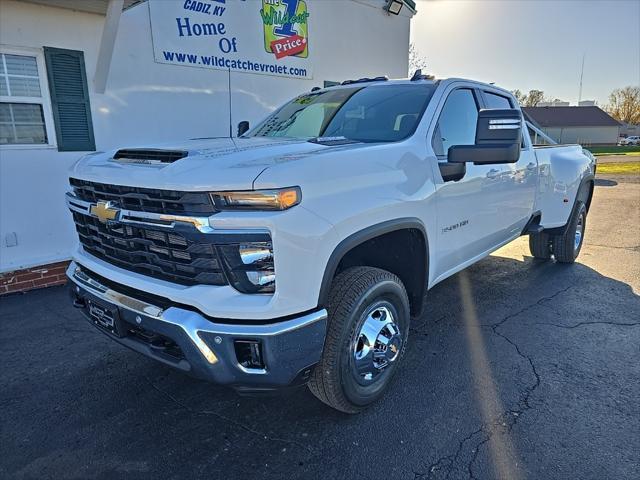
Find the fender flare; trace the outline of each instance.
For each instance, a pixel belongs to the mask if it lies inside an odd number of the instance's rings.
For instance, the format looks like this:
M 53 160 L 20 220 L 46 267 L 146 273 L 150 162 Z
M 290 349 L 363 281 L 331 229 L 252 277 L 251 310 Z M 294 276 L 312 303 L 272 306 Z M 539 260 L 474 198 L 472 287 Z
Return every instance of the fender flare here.
M 589 182 L 593 183 L 592 184 L 586 204 L 587 212 L 589 211 L 594 192 L 595 188 L 595 172 L 594 174 L 590 174 L 585 176 L 585 177 L 582 181 L 578 190 L 578 194 L 584 186 Z M 577 201 L 577 197 L 576 195 L 576 199 Z M 575 209 L 575 204 L 574 207 Z
M 595 188 L 595 174 L 588 174 L 583 177 L 577 190 L 570 216 L 566 224 L 560 227 L 545 229 L 544 232 L 551 235 L 564 235 L 571 221 L 571 219 L 577 207 L 577 203 L 579 198 L 579 194 L 588 183 L 592 183 L 593 185 L 590 190 L 589 195 L 586 202 L 587 212 L 588 212 L 591 202 Z
M 318 306 L 326 305 L 329 295 L 333 278 L 340 262 L 349 251 L 367 241 L 379 236 L 395 231 L 409 229 L 415 229 L 421 231 L 425 244 L 425 258 L 426 260 L 423 292 L 426 292 L 429 280 L 429 247 L 428 238 L 424 224 L 420 219 L 413 217 L 394 219 L 375 224 L 353 233 L 341 241 L 334 249 L 327 262 L 323 276 L 319 293 Z

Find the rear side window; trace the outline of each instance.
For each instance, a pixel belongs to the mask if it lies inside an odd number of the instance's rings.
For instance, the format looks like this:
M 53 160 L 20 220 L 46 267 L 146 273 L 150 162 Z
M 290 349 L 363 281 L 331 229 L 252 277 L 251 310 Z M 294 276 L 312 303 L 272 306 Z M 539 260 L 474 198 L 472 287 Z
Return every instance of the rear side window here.
M 510 98 L 500 95 L 492 93 L 487 91 L 483 91 L 484 99 L 488 109 L 510 109 L 515 108 Z M 523 135 L 521 145 L 522 149 L 526 148 L 525 134 Z
M 485 91 L 484 94 L 486 104 L 488 109 L 509 109 L 513 108 L 510 99 L 504 96 Z
M 450 146 L 457 145 L 471 145 L 475 144 L 475 140 L 478 114 L 478 106 L 472 89 L 458 89 L 450 93 L 440 114 L 432 142 L 432 146 L 437 156 L 446 156 Z

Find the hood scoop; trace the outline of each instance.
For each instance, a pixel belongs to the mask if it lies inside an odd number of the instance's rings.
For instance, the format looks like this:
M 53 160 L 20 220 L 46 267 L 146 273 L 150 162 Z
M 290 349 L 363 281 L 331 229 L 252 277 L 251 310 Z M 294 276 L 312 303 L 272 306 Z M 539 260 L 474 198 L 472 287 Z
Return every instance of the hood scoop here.
M 188 152 L 183 150 L 144 149 L 138 149 L 133 148 L 129 149 L 121 149 L 117 151 L 112 160 L 122 163 L 128 163 L 154 165 L 158 165 L 169 164 L 188 156 Z

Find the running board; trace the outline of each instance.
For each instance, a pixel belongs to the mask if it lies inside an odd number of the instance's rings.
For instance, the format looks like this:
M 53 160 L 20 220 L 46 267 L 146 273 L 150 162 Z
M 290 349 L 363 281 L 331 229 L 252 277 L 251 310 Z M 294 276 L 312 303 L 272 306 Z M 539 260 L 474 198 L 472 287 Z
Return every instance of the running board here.
M 538 234 L 543 232 L 544 228 L 540 225 L 541 215 L 541 211 L 537 211 L 532 214 L 530 219 L 525 226 L 522 231 L 521 235 Z
M 528 234 L 538 234 L 543 232 L 544 228 L 540 225 L 530 225 L 528 229 L 527 229 L 525 233 Z

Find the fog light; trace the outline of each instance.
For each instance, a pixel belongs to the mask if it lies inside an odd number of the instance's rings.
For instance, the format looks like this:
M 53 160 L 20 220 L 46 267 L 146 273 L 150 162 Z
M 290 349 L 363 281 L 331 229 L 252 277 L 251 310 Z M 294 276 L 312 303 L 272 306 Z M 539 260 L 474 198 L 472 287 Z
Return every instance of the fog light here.
M 265 367 L 262 355 L 261 345 L 258 341 L 250 340 L 236 340 L 234 343 L 235 352 L 239 365 L 247 369 L 258 370 L 263 370 Z
M 257 286 L 265 286 L 270 284 L 275 283 L 275 274 L 271 271 L 248 271 L 246 273 L 248 280 L 252 283 Z
M 248 265 L 260 262 L 268 261 L 273 259 L 273 253 L 271 248 L 271 244 L 266 243 L 258 244 L 255 243 L 251 244 L 239 245 L 239 253 L 243 264 Z
M 276 276 L 274 267 L 273 250 L 271 242 L 244 242 L 246 243 L 219 246 L 231 285 L 242 293 L 274 293 L 275 289 Z

